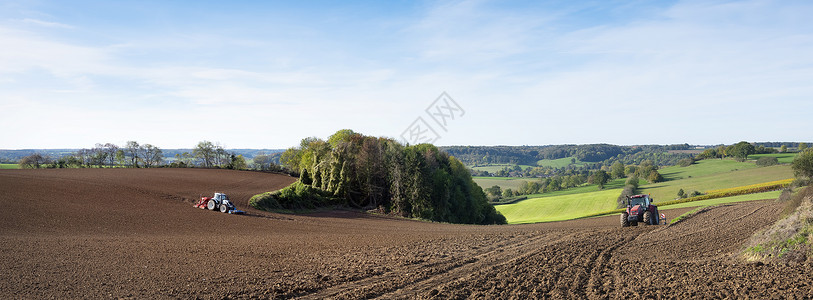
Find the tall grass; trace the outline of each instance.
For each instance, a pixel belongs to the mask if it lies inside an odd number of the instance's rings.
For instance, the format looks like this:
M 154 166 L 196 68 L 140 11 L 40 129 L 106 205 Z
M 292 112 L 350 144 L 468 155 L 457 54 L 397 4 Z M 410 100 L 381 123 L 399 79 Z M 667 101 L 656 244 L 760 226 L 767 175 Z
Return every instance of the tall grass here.
M 813 248 L 811 244 L 813 240 L 813 187 L 807 187 L 802 189 L 789 200 L 783 208 L 783 214 L 790 212 L 786 217 L 782 218 L 767 229 L 752 236 L 742 254 L 745 259 L 753 261 L 769 261 L 792 262 L 813 261 Z

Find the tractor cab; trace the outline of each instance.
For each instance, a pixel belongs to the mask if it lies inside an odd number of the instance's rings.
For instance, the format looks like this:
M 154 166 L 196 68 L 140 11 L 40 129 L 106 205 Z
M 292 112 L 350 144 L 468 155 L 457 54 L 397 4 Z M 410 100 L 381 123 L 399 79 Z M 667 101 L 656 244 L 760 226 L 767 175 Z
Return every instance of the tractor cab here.
M 639 205 L 643 207 L 647 207 L 653 202 L 651 198 L 647 195 L 635 195 L 637 196 L 632 196 L 628 198 L 628 201 L 627 206 L 631 207 Z
M 223 193 L 215 193 L 214 195 L 214 199 L 218 202 L 222 203 L 225 199 L 225 201 L 229 201 L 229 199 L 227 195 Z

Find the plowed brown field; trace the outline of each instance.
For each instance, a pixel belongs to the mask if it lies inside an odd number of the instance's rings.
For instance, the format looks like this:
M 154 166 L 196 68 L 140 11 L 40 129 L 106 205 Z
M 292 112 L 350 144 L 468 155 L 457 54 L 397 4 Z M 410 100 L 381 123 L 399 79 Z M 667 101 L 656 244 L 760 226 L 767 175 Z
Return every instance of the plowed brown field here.
M 775 221 L 779 206 L 771 201 L 745 203 L 714 208 L 674 225 L 619 228 L 617 216 L 563 222 L 509 226 L 474 226 L 428 223 L 340 211 L 301 215 L 285 215 L 257 211 L 246 207 L 250 195 L 284 187 L 295 179 L 273 174 L 219 170 L 181 169 L 71 169 L 63 170 L 0 170 L 0 298 L 378 298 L 571 298 L 584 299 L 625 298 L 810 298 L 813 293 L 813 271 L 809 265 L 767 265 L 742 262 L 734 256 L 751 233 Z M 237 216 L 191 208 L 193 200 L 217 191 L 227 192 L 248 215 Z M 665 211 L 671 218 L 687 210 Z

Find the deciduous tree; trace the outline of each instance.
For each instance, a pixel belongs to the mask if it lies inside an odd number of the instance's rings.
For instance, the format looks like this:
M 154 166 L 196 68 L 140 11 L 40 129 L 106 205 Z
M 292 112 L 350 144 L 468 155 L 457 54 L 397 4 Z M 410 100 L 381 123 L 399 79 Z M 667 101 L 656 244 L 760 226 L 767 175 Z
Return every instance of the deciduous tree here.
M 793 170 L 796 177 L 805 177 L 809 179 L 813 179 L 813 150 L 808 150 L 801 153 L 797 154 L 793 161 L 791 166 Z

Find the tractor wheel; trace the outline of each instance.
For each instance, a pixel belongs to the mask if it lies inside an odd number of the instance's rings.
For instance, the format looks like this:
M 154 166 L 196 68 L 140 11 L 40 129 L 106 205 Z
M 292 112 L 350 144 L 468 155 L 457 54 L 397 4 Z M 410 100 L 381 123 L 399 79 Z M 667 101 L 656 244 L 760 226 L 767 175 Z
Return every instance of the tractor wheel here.
M 209 200 L 206 207 L 207 209 L 212 210 L 214 211 L 216 208 L 216 202 L 212 199 L 213 200 Z
M 653 225 L 660 225 L 660 215 L 657 213 L 654 214 Z
M 643 215 L 643 219 L 642 221 L 644 225 L 652 225 L 652 215 L 651 211 L 645 211 Z
M 220 212 L 224 213 L 228 212 L 228 208 L 226 204 L 221 204 L 220 208 Z
M 626 227 L 630 226 L 630 223 L 628 217 L 629 216 L 627 212 L 622 212 L 621 215 L 621 219 L 620 219 L 622 227 Z

